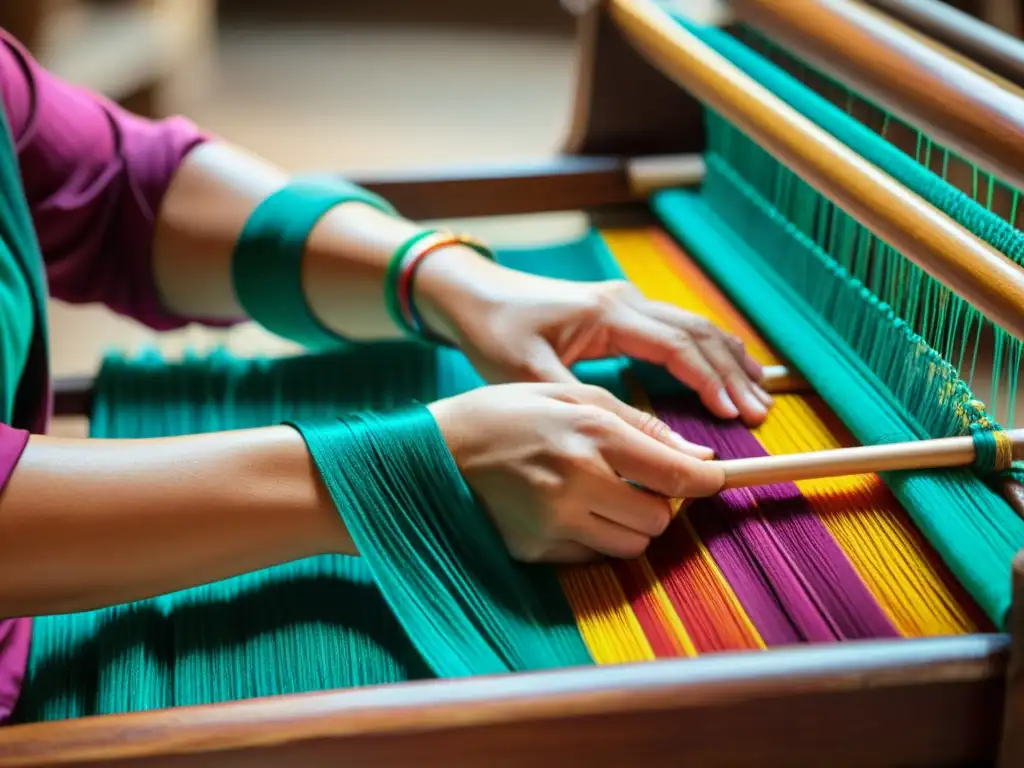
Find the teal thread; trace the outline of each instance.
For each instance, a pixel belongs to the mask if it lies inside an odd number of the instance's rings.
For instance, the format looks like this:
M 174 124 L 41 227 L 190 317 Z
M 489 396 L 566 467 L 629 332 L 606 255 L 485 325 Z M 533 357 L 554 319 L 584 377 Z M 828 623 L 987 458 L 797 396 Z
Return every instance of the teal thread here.
M 980 424 L 973 424 L 971 428 L 971 434 L 976 452 L 976 456 L 972 466 L 980 475 L 991 474 L 996 471 L 997 451 L 997 444 L 995 436 L 992 430 Z

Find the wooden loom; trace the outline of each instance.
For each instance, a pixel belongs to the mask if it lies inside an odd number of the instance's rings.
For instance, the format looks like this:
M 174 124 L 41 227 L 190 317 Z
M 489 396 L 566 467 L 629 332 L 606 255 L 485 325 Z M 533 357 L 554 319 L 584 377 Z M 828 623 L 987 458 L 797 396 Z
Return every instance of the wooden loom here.
M 424 683 L 22 726 L 0 730 L 0 765 L 186 765 L 198 759 L 219 765 L 400 764 L 476 764 L 563 763 L 680 765 L 685 764 L 938 764 L 1001 760 L 1006 767 L 1024 764 L 1024 562 L 1022 556 L 1014 566 L 1015 606 L 1010 634 L 841 644 L 577 670 Z M 880 187 L 866 162 L 826 165 L 822 144 L 808 141 L 808 132 L 731 91 L 698 44 L 682 51 L 646 13 L 643 2 L 619 0 L 585 10 L 580 17 L 580 85 L 569 157 L 533 167 L 366 181 L 410 217 L 423 219 L 585 209 L 600 218 L 615 210 L 630 215 L 652 188 L 700 183 L 700 106 L 678 83 L 738 123 L 873 229 L 1016 331 L 1024 326 L 1024 278 L 934 210 Z M 1024 126 L 1016 97 L 969 78 L 992 79 L 947 57 L 938 69 L 919 63 L 932 45 L 891 25 L 883 47 L 865 46 L 880 21 L 857 6 L 833 0 L 800 0 L 802 21 L 787 11 L 788 0 L 735 0 L 734 9 L 778 40 L 807 55 L 816 40 L 877 100 L 905 113 L 973 160 L 1024 186 L 1024 156 L 1014 139 Z M 88 414 L 90 381 L 57 382 L 57 415 Z M 616 159 L 666 153 L 683 156 L 668 164 Z M 886 81 L 870 78 L 878 52 L 885 53 Z M 1019 510 L 1024 493 L 1008 486 L 1009 499 Z M 912 90 L 932 97 L 904 98 Z

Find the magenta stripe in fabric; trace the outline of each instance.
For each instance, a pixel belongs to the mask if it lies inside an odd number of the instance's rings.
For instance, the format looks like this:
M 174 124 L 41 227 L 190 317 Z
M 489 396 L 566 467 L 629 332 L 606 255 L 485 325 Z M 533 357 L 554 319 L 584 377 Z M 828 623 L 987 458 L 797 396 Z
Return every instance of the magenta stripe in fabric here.
M 794 629 L 797 641 L 822 642 L 841 640 L 900 637 L 896 630 L 845 554 L 793 482 L 725 491 L 716 499 L 692 505 L 690 513 L 698 530 L 733 590 L 768 645 L 792 643 Z M 713 422 L 694 399 L 678 399 L 656 403 L 656 412 L 671 427 L 687 439 L 714 449 L 719 458 L 726 459 L 767 455 L 757 438 L 740 422 Z M 753 588 L 760 576 L 763 588 Z

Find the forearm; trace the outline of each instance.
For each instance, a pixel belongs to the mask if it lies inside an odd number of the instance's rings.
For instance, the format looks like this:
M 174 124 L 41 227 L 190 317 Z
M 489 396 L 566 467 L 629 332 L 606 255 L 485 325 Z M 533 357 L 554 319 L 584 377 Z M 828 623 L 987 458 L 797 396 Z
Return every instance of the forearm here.
M 154 271 L 158 289 L 168 310 L 184 316 L 230 319 L 245 316 L 236 298 L 231 279 L 231 256 L 245 223 L 260 202 L 289 182 L 285 172 L 227 145 L 213 142 L 199 147 L 188 156 L 178 170 L 161 207 L 154 242 Z M 383 280 L 390 258 L 406 240 L 421 229 L 419 224 L 383 213 L 361 203 L 346 203 L 331 210 L 311 232 L 303 261 L 303 289 L 311 310 L 324 325 L 347 338 L 364 340 L 395 338 L 401 333 L 388 316 L 384 303 Z M 456 245 L 433 257 L 419 270 L 417 298 L 428 322 L 443 332 L 447 330 L 443 303 L 464 284 L 489 278 L 496 267 L 468 248 Z
M 143 440 L 66 440 L 32 436 L 0 499 L 0 616 L 34 615 L 78 611 L 145 598 L 321 553 L 355 553 L 350 537 L 311 460 L 300 434 L 287 426 L 182 438 Z

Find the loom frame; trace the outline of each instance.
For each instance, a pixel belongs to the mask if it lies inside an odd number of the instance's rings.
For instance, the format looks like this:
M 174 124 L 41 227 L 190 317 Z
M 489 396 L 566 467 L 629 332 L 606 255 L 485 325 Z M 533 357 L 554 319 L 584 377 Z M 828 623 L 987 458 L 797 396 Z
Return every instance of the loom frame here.
M 1011 32 L 991 25 L 940 0 L 861 0 L 867 4 L 878 9 L 973 60 L 990 71 L 1018 85 L 1024 86 L 1024 43 Z M 1010 5 L 1016 0 L 1009 0 Z
M 66 765 L 179 766 L 202 760 L 221 766 L 333 765 L 343 761 L 377 765 L 518 765 L 527 760 L 539 766 L 585 763 L 614 766 L 640 761 L 652 766 L 747 764 L 782 766 L 817 763 L 826 754 L 830 765 L 954 764 L 999 761 L 1004 766 L 1024 765 L 1024 554 L 1013 564 L 1014 602 L 1010 633 L 917 640 L 854 642 L 749 653 L 461 680 L 443 680 L 17 726 L 0 729 L 0 766 L 62 766 Z M 392 201 L 411 218 L 446 218 L 564 210 L 619 211 L 631 209 L 644 195 L 626 157 L 698 151 L 702 144 L 698 104 L 650 66 L 629 46 L 601 8 L 594 7 L 580 16 L 580 86 L 566 155 L 538 165 L 468 170 L 456 169 L 359 181 Z M 58 416 L 89 414 L 92 380 L 57 380 L 54 406 Z

